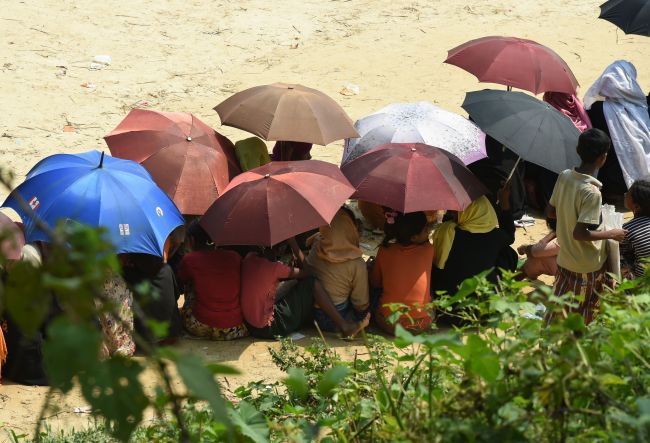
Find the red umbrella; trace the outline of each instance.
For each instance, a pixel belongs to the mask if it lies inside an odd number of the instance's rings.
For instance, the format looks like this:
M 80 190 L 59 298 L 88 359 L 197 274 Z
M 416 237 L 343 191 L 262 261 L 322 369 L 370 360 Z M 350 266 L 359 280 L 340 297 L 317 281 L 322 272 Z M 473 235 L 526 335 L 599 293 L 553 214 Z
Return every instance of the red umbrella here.
M 22 253 L 22 249 L 25 244 L 24 234 L 15 222 L 8 216 L 4 213 L 0 211 L 0 237 L 1 241 L 0 246 L 2 257 L 9 260 L 20 260 Z
M 314 160 L 305 161 L 273 162 L 246 172 L 234 178 L 223 193 L 207 211 L 201 220 L 201 225 L 216 244 L 229 245 L 249 245 L 272 246 L 293 236 L 330 223 L 339 208 L 353 194 L 354 189 L 336 166 L 326 162 Z
M 133 160 L 142 164 L 149 172 L 154 180 L 177 205 L 182 214 L 191 215 L 202 215 L 226 187 L 233 176 L 240 172 L 234 153 L 234 146 L 227 138 L 217 133 L 207 125 L 191 114 L 187 113 L 133 109 L 114 130 L 104 137 L 113 156 Z
M 357 190 L 353 197 L 397 210 L 403 213 L 443 209 L 452 210 L 463 210 L 474 200 L 488 191 L 465 166 L 459 158 L 444 150 L 424 144 L 389 143 L 378 147 L 342 166 L 342 172 Z
M 549 48 L 533 41 L 511 37 L 491 36 L 472 40 L 448 51 L 448 56 L 445 62 L 459 67 L 469 72 L 477 77 L 479 81 L 495 83 L 527 90 L 537 94 L 548 91 L 562 92 L 575 95 L 578 83 L 570 68 L 560 56 Z

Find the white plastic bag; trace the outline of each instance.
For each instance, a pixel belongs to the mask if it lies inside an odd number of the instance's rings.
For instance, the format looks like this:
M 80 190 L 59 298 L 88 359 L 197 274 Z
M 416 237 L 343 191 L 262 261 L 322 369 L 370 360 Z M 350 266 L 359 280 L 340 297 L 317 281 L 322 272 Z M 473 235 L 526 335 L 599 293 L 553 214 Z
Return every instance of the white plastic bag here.
M 606 204 L 602 206 L 602 215 L 603 219 L 602 228 L 603 230 L 622 229 L 623 221 L 623 214 L 616 212 L 615 207 L 611 205 Z M 620 261 L 620 254 L 619 243 L 614 240 L 607 240 L 608 258 L 608 268 L 611 273 L 615 274 L 619 282 L 621 278 Z

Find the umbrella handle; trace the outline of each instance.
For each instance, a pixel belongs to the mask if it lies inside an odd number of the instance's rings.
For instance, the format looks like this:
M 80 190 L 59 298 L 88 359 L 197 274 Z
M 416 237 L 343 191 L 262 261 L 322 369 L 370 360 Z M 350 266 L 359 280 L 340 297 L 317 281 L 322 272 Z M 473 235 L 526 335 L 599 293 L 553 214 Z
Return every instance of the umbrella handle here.
M 511 180 L 521 160 L 521 158 L 519 155 L 518 158 L 511 171 L 509 175 L 504 183 L 504 186 L 508 184 Z M 499 204 L 499 200 L 497 197 L 496 203 L 497 205 Z

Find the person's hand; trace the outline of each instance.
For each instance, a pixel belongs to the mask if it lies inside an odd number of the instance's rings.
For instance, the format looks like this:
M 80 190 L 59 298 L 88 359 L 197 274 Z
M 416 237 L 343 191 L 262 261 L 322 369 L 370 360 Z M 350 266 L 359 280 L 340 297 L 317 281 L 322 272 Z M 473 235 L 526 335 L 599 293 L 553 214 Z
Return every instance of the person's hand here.
M 520 245 L 517 249 L 518 254 L 521 255 L 526 255 L 527 253 L 527 249 L 528 245 Z
M 508 181 L 503 184 L 501 189 L 497 192 L 497 196 L 498 200 L 500 206 L 503 211 L 510 211 L 510 201 L 511 187 L 511 183 Z
M 614 229 L 607 231 L 608 233 L 608 238 L 619 242 L 623 241 L 627 232 L 626 230 L 622 229 Z

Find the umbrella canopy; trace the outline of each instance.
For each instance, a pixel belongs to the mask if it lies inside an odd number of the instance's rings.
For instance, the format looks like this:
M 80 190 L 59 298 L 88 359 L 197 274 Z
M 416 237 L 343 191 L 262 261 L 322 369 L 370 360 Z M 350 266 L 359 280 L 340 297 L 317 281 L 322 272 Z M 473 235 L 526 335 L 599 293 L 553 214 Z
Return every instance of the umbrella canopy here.
M 575 94 L 578 83 L 574 75 L 567 64 L 559 55 L 549 48 L 533 41 L 514 37 L 491 36 L 472 40 L 448 51 L 448 56 L 445 62 L 459 67 L 469 72 L 477 77 L 479 81 L 495 83 L 527 90 L 537 94 L 548 91 L 564 92 L 570 94 Z
M 22 253 L 22 249 L 25 244 L 24 236 L 21 230 L 15 222 L 8 216 L 4 213 L 0 211 L 0 237 L 1 241 L 0 246 L 2 257 L 9 260 L 20 260 Z
M 227 138 L 217 133 L 207 125 L 191 114 L 187 113 L 133 109 L 115 129 L 104 137 L 113 156 L 136 161 L 144 166 L 150 173 L 155 182 L 172 198 L 182 214 L 193 215 L 202 215 L 226 187 L 231 177 L 240 172 L 234 153 L 234 146 Z
M 453 210 L 463 210 L 474 200 L 488 191 L 466 167 L 459 158 L 442 149 L 422 144 L 407 144 L 395 143 L 380 146 L 350 162 L 342 166 L 341 170 L 357 190 L 353 196 L 355 198 L 388 207 L 404 213 L 412 212 L 444 209 Z
M 341 107 L 331 98 L 320 91 L 297 84 L 274 83 L 250 88 L 235 94 L 213 108 L 219 114 L 222 124 L 245 130 L 266 140 L 276 140 L 302 142 L 325 145 L 337 140 L 359 136 L 352 121 Z
M 201 225 L 216 244 L 271 246 L 298 234 L 330 223 L 337 211 L 353 193 L 354 189 L 336 166 L 330 163 L 314 160 L 286 162 L 273 162 L 246 172 L 234 178 L 225 191 L 208 210 L 201 220 Z
M 45 158 L 32 168 L 23 183 L 13 190 L 3 205 L 14 209 L 24 221 L 26 241 L 48 241 L 48 234 L 38 228 L 32 215 L 21 206 L 21 199 L 29 205 L 36 216 L 49 225 L 69 220 L 93 226 L 106 228 L 110 239 L 116 247 L 118 253 L 145 253 L 162 257 L 164 242 L 171 231 L 185 222 L 171 199 L 155 184 L 146 170 L 135 162 L 111 157 L 97 151 L 90 151 L 82 154 L 58 154 Z
M 557 173 L 580 164 L 576 149 L 580 132 L 570 119 L 550 105 L 524 93 L 492 90 L 468 92 L 462 106 L 481 129 L 525 160 L 539 165 Z
M 346 140 L 344 155 L 342 163 L 348 162 L 378 146 L 389 143 L 421 143 L 441 148 L 457 156 L 466 164 L 473 162 L 486 157 L 485 144 L 485 134 L 473 123 L 461 116 L 438 107 L 428 102 L 423 101 L 416 103 L 395 103 L 387 106 L 372 114 L 357 121 L 354 125 L 362 137 Z
M 645 36 L 650 36 L 650 0 L 609 0 L 600 6 L 601 12 L 599 18 L 606 20 L 616 25 L 620 28 L 627 34 L 633 34 Z

